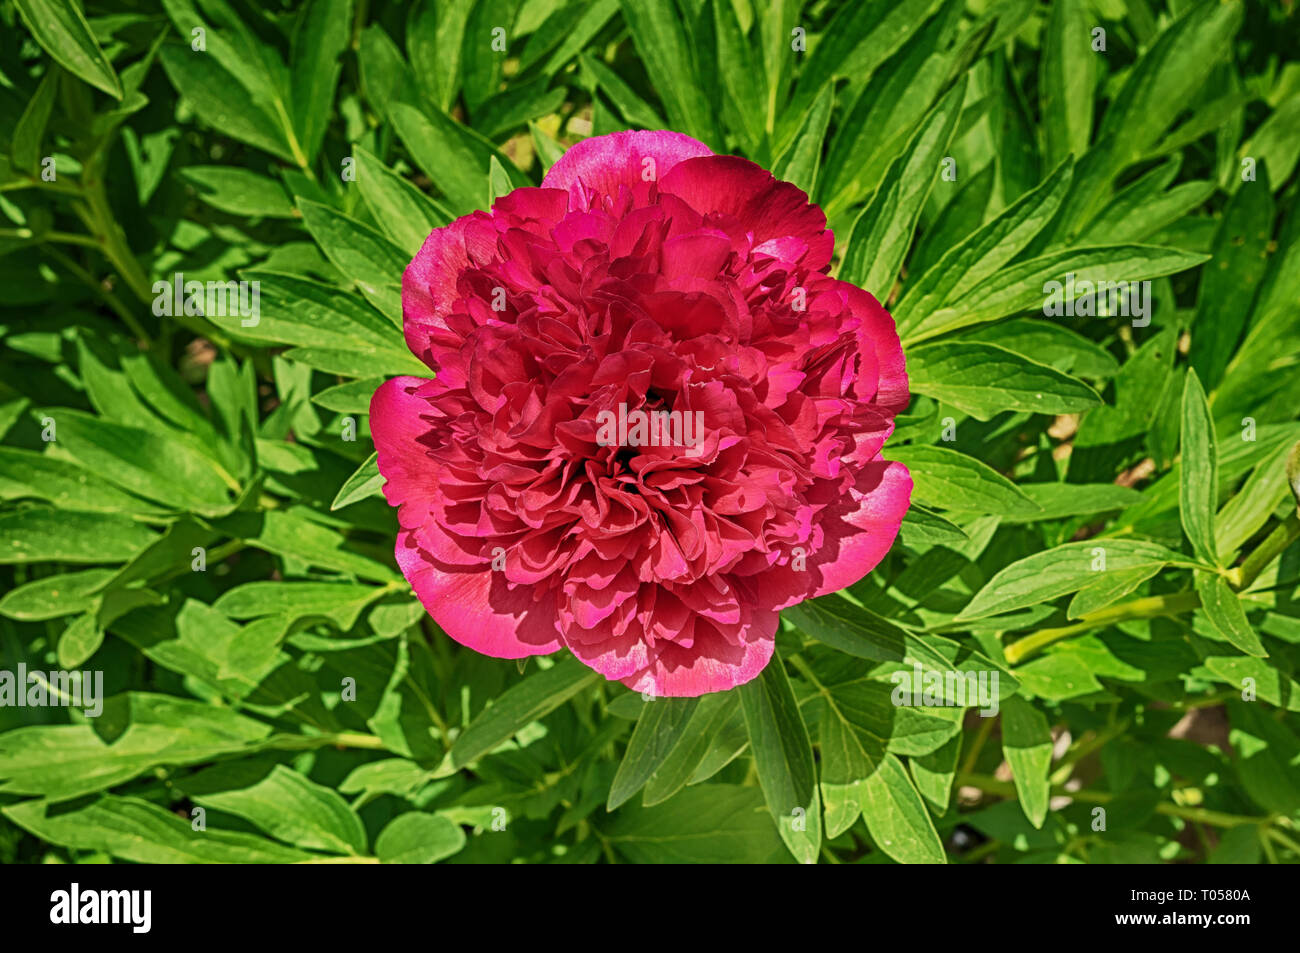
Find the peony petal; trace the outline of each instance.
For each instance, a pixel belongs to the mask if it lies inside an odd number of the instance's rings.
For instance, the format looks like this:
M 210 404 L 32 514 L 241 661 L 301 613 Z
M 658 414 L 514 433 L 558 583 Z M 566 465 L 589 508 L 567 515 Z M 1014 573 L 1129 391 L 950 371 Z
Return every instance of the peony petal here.
M 613 199 L 618 198 L 622 187 L 639 196 L 648 195 L 650 184 L 662 178 L 676 165 L 686 159 L 713 154 L 702 142 L 681 134 L 667 131 L 627 131 L 586 139 L 569 148 L 544 177 L 541 187 L 569 190 L 571 209 L 590 208 L 592 195 Z M 648 180 L 646 158 L 654 160 L 653 176 Z
M 900 463 L 878 459 L 862 469 L 853 488 L 838 498 L 822 512 L 819 526 L 824 535 L 822 544 L 808 556 L 804 568 L 797 571 L 789 561 L 745 580 L 751 598 L 772 609 L 783 609 L 809 598 L 836 592 L 859 581 L 875 568 L 893 544 L 910 503 L 912 480 L 907 468 Z
M 385 478 L 384 494 L 390 505 L 399 507 L 399 521 L 407 528 L 419 527 L 428 522 L 433 504 L 438 495 L 437 468 L 419 439 L 428 431 L 430 425 L 421 417 L 430 413 L 432 407 L 420 392 L 433 381 L 414 377 L 397 377 L 387 381 L 377 389 L 370 402 L 370 424 L 377 455 L 378 469 Z
M 440 356 L 444 351 L 458 349 L 463 337 L 448 327 L 446 317 L 459 296 L 458 278 L 473 260 L 480 261 L 489 258 L 496 250 L 497 234 L 491 215 L 484 212 L 475 212 L 431 233 L 404 272 L 402 284 L 403 323 L 406 342 L 412 353 L 434 370 L 440 370 Z
M 910 403 L 909 387 L 903 351 L 893 319 L 876 298 L 868 292 L 846 282 L 837 282 L 845 288 L 851 312 L 863 322 L 858 334 L 861 348 L 874 348 L 879 377 L 874 402 L 891 415 L 904 412 Z
M 739 644 L 731 642 L 711 626 L 697 621 L 691 646 L 687 649 L 671 642 L 659 644 L 652 662 L 641 671 L 620 680 L 631 689 L 661 697 L 696 697 L 704 694 L 728 690 L 751 680 L 759 674 L 772 658 L 775 646 L 775 634 L 779 618 L 775 612 L 753 610 L 748 624 L 741 629 Z
M 754 245 L 763 245 L 767 253 L 777 256 L 787 249 L 794 250 L 801 258 L 800 264 L 814 271 L 824 270 L 830 263 L 833 247 L 833 235 L 826 227 L 825 215 L 818 206 L 810 204 L 809 196 L 793 184 L 778 180 L 755 163 L 735 156 L 710 156 L 683 161 L 661 177 L 660 191 L 680 198 L 702 215 L 713 212 L 733 217 L 742 229 L 752 234 Z M 799 239 L 794 244 L 778 241 L 787 238 Z
M 547 592 L 540 601 L 533 601 L 534 587 L 519 586 L 509 589 L 503 574 L 492 570 L 489 564 L 470 568 L 439 565 L 428 552 L 419 548 L 412 532 L 401 532 L 398 537 L 396 555 L 399 567 L 429 614 L 450 637 L 474 651 L 493 657 L 511 659 L 554 652 L 562 646 L 555 624 L 556 608 L 554 596 Z

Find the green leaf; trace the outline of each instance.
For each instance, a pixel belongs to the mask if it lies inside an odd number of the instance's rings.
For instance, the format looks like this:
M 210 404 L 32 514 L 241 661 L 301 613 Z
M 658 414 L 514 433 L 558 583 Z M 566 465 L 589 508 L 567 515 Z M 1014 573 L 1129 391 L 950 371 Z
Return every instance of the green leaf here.
M 357 166 L 357 186 L 368 209 L 393 242 L 408 254 L 414 255 L 434 229 L 447 224 L 451 219 L 452 215 L 401 176 L 385 166 L 372 154 L 359 146 L 354 149 Z
M 199 117 L 210 127 L 286 161 L 293 161 L 293 154 L 282 127 L 246 87 L 220 64 L 216 56 L 190 50 L 188 46 L 165 46 L 160 53 L 160 60 L 169 79 L 181 95 L 192 102 Z
M 1214 525 L 1218 493 L 1218 470 L 1216 437 L 1206 398 L 1195 370 L 1189 370 L 1184 383 L 1181 412 L 1181 439 L 1180 516 L 1184 532 L 1189 540 L 1198 559 L 1209 565 L 1219 565 Z
M 927 754 L 909 759 L 908 765 L 915 785 L 919 792 L 940 815 L 946 813 L 951 796 L 952 786 L 956 776 L 963 737 L 959 732 L 942 746 Z
M 22 727 L 0 734 L 0 790 L 4 793 L 38 795 L 50 800 L 65 800 L 121 784 L 159 765 L 185 765 L 248 750 L 271 734 L 269 726 L 229 710 L 165 695 L 132 692 L 103 704 L 103 713 L 93 724 L 36 726 Z M 104 736 L 111 730 L 118 732 L 109 743 Z
M 401 277 L 409 260 L 406 254 L 377 231 L 325 205 L 298 198 L 298 206 L 306 226 L 331 262 L 360 289 L 364 296 L 397 326 L 402 326 Z
M 58 422 L 57 449 L 83 466 L 122 488 L 167 505 L 209 516 L 221 515 L 233 507 L 229 477 L 210 459 L 180 440 L 166 438 L 153 431 L 127 426 L 76 411 L 62 409 L 52 412 Z
M 681 18 L 672 0 L 621 0 L 620 6 L 637 50 L 651 80 L 663 99 L 669 126 L 711 145 L 719 144 L 710 103 L 704 92 L 697 66 Z
M 1257 705 L 1229 699 L 1227 709 L 1231 728 L 1229 739 L 1237 755 L 1236 767 L 1243 786 L 1251 799 L 1268 811 L 1292 816 L 1300 809 L 1300 740 L 1285 723 L 1259 710 Z
M 952 510 L 1001 515 L 1020 515 L 1037 512 L 1039 508 L 1020 488 L 987 465 L 969 456 L 948 448 L 918 445 L 886 447 L 887 458 L 902 463 L 910 470 L 914 485 L 914 498 L 926 505 Z
M 910 325 L 903 337 L 905 344 L 913 344 L 957 329 L 988 322 L 1022 312 L 1033 311 L 1051 315 L 1058 306 L 1063 312 L 1066 305 L 1100 283 L 1136 282 L 1185 271 L 1205 261 L 1207 257 L 1174 249 L 1140 245 L 1115 245 L 1096 248 L 1065 248 L 1003 268 L 968 291 L 961 299 L 922 316 Z M 1120 308 L 1128 304 L 1123 294 L 1117 294 Z
M 734 5 L 730 3 L 712 3 L 712 8 L 717 44 L 718 74 L 726 95 L 722 99 L 723 118 L 743 143 L 747 154 L 755 156 L 764 140 L 765 97 L 761 87 L 761 78 L 752 48 L 741 29 Z
M 1234 646 L 1248 655 L 1258 657 L 1267 657 L 1268 653 L 1251 626 L 1237 595 L 1219 573 L 1198 571 L 1195 575 L 1195 588 L 1200 597 L 1202 609 L 1215 630 Z
M 424 112 L 404 103 L 394 103 L 389 106 L 394 127 L 415 162 L 445 197 L 445 204 L 454 214 L 463 214 L 483 207 L 486 194 L 483 183 L 488 179 L 490 158 L 495 156 L 517 187 L 531 184 L 506 157 L 480 136 L 438 111 Z
M 95 568 L 68 573 L 62 573 L 35 579 L 15 587 L 0 597 L 0 615 L 23 621 L 41 621 L 79 613 L 91 608 L 95 602 L 95 596 L 115 574 L 116 570 Z
M 190 822 L 153 803 L 134 797 L 104 796 L 72 810 L 52 809 L 48 801 L 28 800 L 0 809 L 10 821 L 44 841 L 83 851 L 101 851 L 134 863 L 170 864 L 191 863 L 248 864 L 254 863 L 285 864 L 311 860 L 314 855 L 250 834 L 216 830 L 194 831 Z
M 289 68 L 291 100 L 295 135 L 301 145 L 308 164 L 314 162 L 323 140 L 335 97 L 335 91 L 342 68 L 339 58 L 347 48 L 352 24 L 352 0 L 311 0 L 308 4 L 299 10 L 292 38 Z
M 742 686 L 739 691 L 759 780 L 767 804 L 783 840 L 796 860 L 802 863 L 816 863 L 821 847 L 821 808 L 811 743 L 781 659 L 776 653 L 759 676 Z
M 623 758 L 614 777 L 606 803 L 606 810 L 613 811 L 626 802 L 646 784 L 682 737 L 699 701 L 695 698 L 652 698 L 643 708 Z
M 197 804 L 243 818 L 277 839 L 302 848 L 320 850 L 340 854 L 360 854 L 365 851 L 367 841 L 365 829 L 360 819 L 339 794 L 282 765 L 276 765 L 267 776 L 248 786 L 203 794 L 193 793 L 190 798 Z
M 947 859 L 932 820 L 920 796 L 899 760 L 891 754 L 885 756 L 876 770 L 867 777 L 860 791 L 862 815 L 873 839 L 884 852 L 901 863 L 945 864 Z
M 1005 697 L 1016 691 L 1017 681 L 982 654 L 936 635 L 912 633 L 873 613 L 835 595 L 802 602 L 783 611 L 783 617 L 807 635 L 856 658 L 891 664 L 891 671 L 911 671 L 919 665 L 924 676 L 938 675 L 941 683 L 959 659 L 964 667 L 985 671 L 999 670 L 999 697 Z M 970 704 L 967 700 L 944 695 L 947 704 Z M 887 677 L 890 672 L 882 670 L 881 677 Z
M 0 514 L 0 565 L 41 561 L 53 561 L 73 563 L 113 563 L 128 560 L 154 540 L 154 534 L 144 526 L 125 515 L 72 512 L 44 506 L 34 506 Z
M 327 388 L 312 396 L 312 402 L 340 414 L 368 414 L 371 400 L 376 390 L 387 378 L 385 374 L 352 381 Z
M 647 807 L 667 800 L 687 785 L 724 729 L 739 714 L 740 702 L 737 692 L 712 693 L 702 697 L 675 743 L 654 770 L 644 789 L 643 802 Z
M 1023 250 L 1054 216 L 1072 181 L 1073 165 L 1066 161 L 1060 165 L 1035 188 L 1027 192 L 997 216 L 950 249 L 940 260 L 907 289 L 894 311 L 901 334 L 905 337 L 932 312 L 945 307 L 959 306 L 967 293 L 995 274 Z
M 1028 498 L 1042 509 L 1038 512 L 1024 516 L 1016 515 L 1004 517 L 1004 522 L 1022 522 L 1052 520 L 1075 516 L 1091 515 L 1132 506 L 1142 501 L 1142 494 L 1136 490 L 1111 484 L 1053 483 L 1027 483 L 1020 486 Z
M 190 166 L 179 171 L 180 176 L 194 187 L 199 199 L 212 207 L 235 215 L 278 218 L 296 218 L 297 214 L 281 183 L 247 169 L 227 166 Z
M 879 188 L 853 225 L 838 277 L 864 288 L 883 302 L 889 300 L 894 282 L 913 237 L 915 226 L 930 190 L 941 174 L 941 166 L 960 115 L 966 84 L 964 76 L 935 106 L 885 175 Z
M 238 319 L 215 318 L 222 326 L 240 338 L 257 341 L 345 350 L 384 357 L 394 362 L 390 373 L 402 373 L 406 368 L 423 367 L 409 355 L 399 328 L 352 295 L 342 294 L 337 288 L 291 275 L 259 271 L 245 271 L 240 277 L 258 283 L 261 315 L 256 325 L 244 327 Z
M 912 392 L 929 396 L 981 420 L 989 420 L 1001 412 L 1012 411 L 1051 414 L 1060 414 L 1084 411 L 1100 403 L 1100 397 L 1086 384 L 1043 364 L 1035 362 L 995 345 L 959 341 L 914 348 L 908 356 L 908 376 Z
M 97 611 L 88 611 L 73 620 L 59 637 L 56 654 L 60 666 L 66 670 L 73 670 L 82 665 L 96 653 L 102 644 L 105 636 L 105 628 L 99 623 Z
M 1091 48 L 1092 37 L 1087 5 L 1083 0 L 1054 0 L 1043 37 L 1043 47 L 1039 62 L 1039 93 L 1046 161 L 1053 166 L 1071 155 L 1079 157 L 1088 150 L 1094 110 L 1094 78 L 1098 53 Z
M 350 583 L 296 581 L 251 581 L 227 589 L 213 604 L 214 609 L 234 619 L 250 619 L 271 615 L 282 615 L 292 620 L 311 617 L 329 618 L 343 631 L 350 629 L 365 607 L 389 591 L 382 587 Z
M 1293 448 L 1284 443 L 1279 445 L 1255 467 L 1250 476 L 1222 507 L 1214 519 L 1216 548 L 1220 558 L 1218 565 L 1228 565 L 1234 553 L 1265 525 L 1279 505 L 1288 498 L 1290 489 L 1286 469 L 1286 462 Z
M 961 339 L 992 344 L 1005 348 L 1037 362 L 1051 366 L 1062 372 L 1086 378 L 1111 378 L 1119 371 L 1120 365 L 1108 351 L 1077 332 L 1045 320 L 1021 318 L 975 329 L 964 334 Z
M 123 98 L 122 84 L 92 33 L 79 4 L 71 0 L 16 0 L 17 9 L 38 43 L 59 63 L 75 75 L 118 100 Z
M 382 863 L 418 864 L 431 864 L 458 853 L 466 843 L 464 831 L 448 817 L 416 811 L 400 815 L 385 826 L 376 839 L 375 853 Z
M 0 500 L 38 499 L 50 502 L 65 510 L 91 511 L 124 514 L 159 512 L 158 507 L 102 481 L 94 479 L 91 472 L 78 465 L 49 455 L 12 447 L 0 447 Z
M 50 68 L 38 86 L 36 92 L 26 106 L 13 131 L 10 153 L 14 170 L 35 174 L 42 155 L 41 147 L 58 88 L 60 73 L 58 69 Z
M 634 863 L 769 863 L 788 855 L 782 846 L 760 792 L 756 788 L 716 784 L 688 788 L 666 802 L 650 807 L 626 806 L 601 827 L 605 837 L 616 851 Z
M 471 763 L 494 749 L 527 725 L 541 718 L 596 681 L 600 675 L 573 659 L 564 659 L 549 668 L 535 673 L 504 692 L 468 726 L 456 741 L 448 757 L 448 762 L 453 770 Z
M 1218 387 L 1245 329 L 1255 295 L 1265 274 L 1269 246 L 1273 236 L 1274 206 L 1269 188 L 1271 168 L 1260 166 L 1256 181 L 1242 184 L 1229 200 L 1216 230 L 1211 248 L 1212 259 L 1203 270 L 1191 332 L 1190 363 L 1211 392 Z
M 462 74 L 460 65 L 466 27 L 476 0 L 445 4 L 427 0 L 412 5 L 407 21 L 407 47 L 411 65 L 419 85 L 422 99 L 430 101 L 441 111 L 449 110 L 456 99 Z
M 815 46 L 799 76 L 796 96 L 788 112 L 799 117 L 824 86 L 837 77 L 858 77 L 870 75 L 876 67 L 893 55 L 924 22 L 927 14 L 935 5 L 934 0 L 868 0 L 868 2 L 848 4 L 841 8 L 826 26 L 821 42 Z M 789 42 L 787 33 L 781 40 Z
M 381 496 L 384 479 L 377 466 L 377 452 L 372 454 L 341 486 L 331 505 L 331 511 L 337 510 L 369 497 Z
M 579 58 L 583 69 L 590 73 L 594 83 L 610 100 L 628 122 L 632 125 L 647 129 L 664 129 L 668 126 L 661 116 L 611 69 L 598 59 L 587 53 L 582 53 Z
M 957 617 L 957 621 L 967 621 L 1012 611 L 1052 600 L 1091 585 L 1107 577 L 1100 575 L 1152 566 L 1176 565 L 1185 567 L 1191 565 L 1182 555 L 1158 544 L 1141 540 L 1100 538 L 1070 543 L 1032 554 L 1005 567 L 989 580 Z
M 827 86 L 816 99 L 786 150 L 774 163 L 772 172 L 775 177 L 792 183 L 810 195 L 815 194 L 818 173 L 823 145 L 830 119 L 834 98 L 832 87 Z
M 489 171 L 488 206 L 495 205 L 497 199 L 510 193 L 514 189 L 506 171 L 494 155 L 489 162 Z
M 1050 790 L 1049 772 L 1052 758 L 1053 744 L 1049 723 L 1042 712 L 1019 696 L 1012 696 L 1002 702 L 1001 736 L 1003 753 L 1011 769 L 1018 798 L 1026 816 L 1035 828 L 1041 829 L 1048 809 Z

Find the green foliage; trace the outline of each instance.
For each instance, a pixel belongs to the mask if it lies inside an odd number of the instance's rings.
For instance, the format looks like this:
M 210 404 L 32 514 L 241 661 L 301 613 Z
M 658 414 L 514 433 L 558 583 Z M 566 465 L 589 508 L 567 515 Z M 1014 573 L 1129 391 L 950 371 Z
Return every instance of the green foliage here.
M 819 3 L 736 0 L 418 0 L 414 3 L 4 0 L 0 19 L 0 673 L 39 672 L 39 704 L 0 704 L 0 862 L 1159 862 L 1300 862 L 1300 374 L 1299 77 L 1291 6 L 1235 0 L 879 0 Z M 626 128 L 671 128 L 761 163 L 811 194 L 837 235 L 835 270 L 888 305 L 906 350 L 913 400 L 884 453 L 912 469 L 915 504 L 881 567 L 848 590 L 785 610 L 774 662 L 743 688 L 698 699 L 643 699 L 562 654 L 515 665 L 456 646 L 426 615 L 393 563 L 396 517 L 384 501 L 367 423 L 370 394 L 393 374 L 428 375 L 402 340 L 401 272 L 430 231 L 540 177 L 575 140 Z M 72 668 L 100 674 L 94 699 L 56 674 Z M 1142 282 L 1140 299 L 1106 295 L 1096 282 Z M 239 282 L 258 282 L 258 320 L 245 309 Z

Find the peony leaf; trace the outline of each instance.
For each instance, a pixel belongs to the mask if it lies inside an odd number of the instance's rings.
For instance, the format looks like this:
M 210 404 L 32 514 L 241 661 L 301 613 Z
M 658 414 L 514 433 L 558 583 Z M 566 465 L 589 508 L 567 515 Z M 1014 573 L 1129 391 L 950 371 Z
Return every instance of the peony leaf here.
M 1050 789 L 1049 774 L 1052 759 L 1053 741 L 1047 718 L 1033 705 L 1019 696 L 1013 696 L 1002 700 L 1001 732 L 1003 753 L 1010 767 L 1018 798 L 1026 816 L 1035 828 L 1042 828 L 1048 810 Z
M 699 702 L 698 698 L 652 698 L 643 708 L 623 758 L 614 777 L 606 803 L 606 810 L 613 811 L 633 797 L 649 780 L 652 775 L 664 762 L 676 744 L 683 738 L 691 718 Z
M 741 686 L 739 691 L 759 781 L 766 802 L 782 838 L 797 861 L 807 864 L 817 862 L 822 836 L 821 806 L 811 743 L 781 659 L 775 654 L 759 677 Z
M 1181 434 L 1180 514 L 1183 530 L 1199 560 L 1211 565 L 1217 565 L 1218 556 L 1214 527 L 1219 485 L 1216 438 L 1205 395 L 1195 370 L 1189 370 L 1185 379 L 1182 397 Z
M 910 353 L 909 380 L 913 393 L 923 394 L 950 405 L 980 420 L 989 420 L 1005 411 L 1056 414 L 1084 411 L 1100 403 L 1100 397 L 1086 384 L 1056 370 L 994 345 L 960 341 L 951 343 L 914 348 Z
M 38 42 L 58 63 L 83 80 L 119 100 L 123 98 L 122 84 L 92 33 L 79 4 L 72 0 L 16 0 L 16 6 L 23 20 Z

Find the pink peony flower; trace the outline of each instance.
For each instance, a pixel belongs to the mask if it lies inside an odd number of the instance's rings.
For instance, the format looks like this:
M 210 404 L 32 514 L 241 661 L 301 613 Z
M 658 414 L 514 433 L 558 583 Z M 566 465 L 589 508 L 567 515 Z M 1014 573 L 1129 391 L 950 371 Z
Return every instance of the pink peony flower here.
M 754 679 L 772 656 L 779 609 L 850 585 L 874 568 L 892 544 L 911 497 L 907 468 L 881 460 L 880 451 L 909 395 L 903 356 L 892 318 L 871 294 L 827 275 L 834 245 L 823 214 L 802 191 L 739 157 L 713 155 L 701 142 L 671 132 L 626 132 L 584 140 L 569 150 L 536 188 L 522 188 L 430 235 L 403 275 L 405 340 L 437 379 L 396 378 L 379 387 L 371 403 L 371 425 L 388 501 L 399 509 L 398 564 L 429 613 L 452 638 L 481 653 L 511 659 L 565 648 L 606 677 L 659 696 L 697 696 Z

